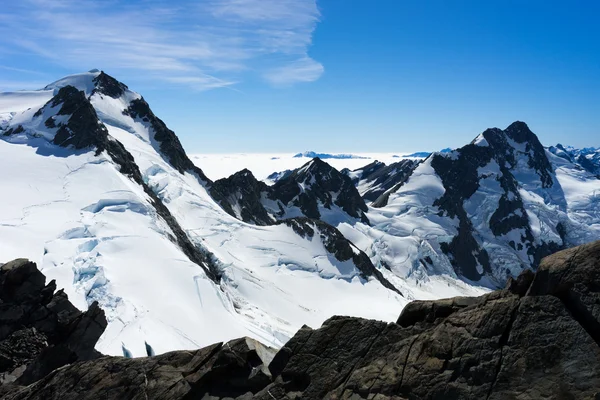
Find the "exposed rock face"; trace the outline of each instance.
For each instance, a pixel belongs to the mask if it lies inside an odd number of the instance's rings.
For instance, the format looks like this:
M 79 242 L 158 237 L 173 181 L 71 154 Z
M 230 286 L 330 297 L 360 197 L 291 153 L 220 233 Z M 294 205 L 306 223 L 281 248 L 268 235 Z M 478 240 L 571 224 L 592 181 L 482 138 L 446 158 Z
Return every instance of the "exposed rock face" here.
M 243 170 L 229 177 L 216 181 L 210 185 L 210 194 L 229 214 L 245 222 L 261 225 L 273 224 L 278 220 L 292 217 L 301 216 L 332 223 L 344 217 L 340 214 L 347 214 L 346 218 L 359 220 L 365 223 L 370 223 L 366 216 L 367 206 L 354 186 L 351 179 L 317 157 L 301 167 L 288 173 L 283 173 L 271 187 L 257 180 L 249 170 Z M 325 212 L 339 208 L 339 213 L 330 219 Z
M 361 179 L 365 179 L 363 178 L 374 174 L 378 171 L 386 167 L 385 163 L 376 160 L 368 164 L 363 167 L 353 170 L 346 168 L 342 169 L 340 172 L 350 177 L 353 183 L 357 186 Z
M 0 386 L 4 399 L 196 399 L 415 399 L 596 399 L 600 394 L 600 298 L 600 241 L 554 254 L 544 259 L 537 273 L 525 272 L 518 279 L 509 281 L 505 289 L 474 298 L 462 298 L 413 302 L 406 307 L 395 324 L 349 317 L 333 317 L 316 330 L 305 326 L 272 358 L 272 350 L 246 338 L 213 345 L 197 351 L 180 351 L 147 358 L 104 357 L 79 361 L 38 377 L 36 382 L 21 380 Z M 31 304 L 52 295 L 33 265 L 21 260 L 16 275 L 11 266 L 1 270 L 3 319 L 12 314 L 5 302 L 6 296 Z M 37 360 L 42 341 L 28 325 L 24 330 L 13 324 L 9 330 L 4 329 L 0 350 L 5 358 L 6 343 L 18 343 L 12 349 L 28 348 L 32 354 L 25 360 Z M 89 339 L 78 351 L 88 349 L 97 332 L 87 335 L 88 329 L 79 330 Z M 49 338 L 55 337 L 56 324 L 42 329 L 38 330 Z M 10 359 L 26 362 L 21 355 Z M 31 276 L 24 280 L 16 276 Z M 90 326 L 80 322 L 76 326 Z
M 514 250 L 523 251 L 530 258 L 532 267 L 536 268 L 542 257 L 562 248 L 563 243 L 550 242 L 536 243 L 531 228 L 519 189 L 519 183 L 513 174 L 524 168 L 534 171 L 541 187 L 548 188 L 553 185 L 553 169 L 537 136 L 522 122 L 514 122 L 505 131 L 495 128 L 486 130 L 472 143 L 459 149 L 453 153 L 432 155 L 431 165 L 441 179 L 446 190 L 443 196 L 433 203 L 441 209 L 441 215 L 458 219 L 458 232 L 450 243 L 444 244 L 442 250 L 449 255 L 457 274 L 472 280 L 479 280 L 481 276 L 492 272 L 488 253 L 478 242 L 474 234 L 474 228 L 463 203 L 479 189 L 483 179 L 488 179 L 480 174 L 479 169 L 493 165 L 498 169 L 497 180 L 504 193 L 500 198 L 496 209 L 489 220 L 489 228 L 495 237 L 507 236 L 510 232 L 518 233 L 518 241 L 509 243 Z
M 386 205 L 389 193 L 397 191 L 400 187 L 408 178 L 419 163 L 419 161 L 409 159 L 405 159 L 387 166 L 383 163 L 376 161 L 361 168 L 353 171 L 346 171 L 345 173 L 352 178 L 353 182 L 358 189 L 362 197 L 367 201 L 371 201 L 374 207 L 382 207 Z M 384 196 L 387 191 L 388 195 Z
M 99 93 L 116 99 L 123 95 L 128 88 L 126 85 L 118 81 L 114 78 L 103 71 L 102 70 L 97 77 L 93 79 L 93 83 L 95 84 L 95 88 L 92 93 Z
M 265 181 L 270 182 L 270 184 L 273 184 L 282 179 L 290 175 L 293 171 L 294 170 L 287 169 L 286 170 L 277 172 L 274 172 L 267 177 Z
M 94 302 L 84 314 L 78 310 L 70 303 L 62 290 L 55 293 L 56 286 L 53 280 L 46 286 L 44 275 L 38 271 L 35 264 L 24 259 L 19 259 L 0 266 L 0 384 L 16 381 L 21 384 L 27 384 L 36 381 L 53 370 L 66 364 L 81 360 L 90 360 L 101 356 L 93 349 L 107 325 L 103 311 Z
M 100 149 L 104 149 L 108 134 L 106 127 L 99 122 L 95 110 L 88 100 L 83 92 L 78 90 L 72 86 L 65 86 L 58 91 L 57 95 L 38 111 L 40 116 L 47 108 L 61 107 L 55 115 L 51 116 L 45 121 L 45 125 L 50 128 L 58 128 L 54 137 L 53 143 L 63 147 L 71 146 L 78 149 L 94 146 Z M 54 119 L 60 116 L 69 116 L 66 123 L 56 123 Z
M 251 339 L 243 338 L 224 343 L 219 343 L 199 350 L 172 352 L 149 358 L 137 359 L 114 357 L 103 357 L 93 361 L 72 364 L 47 376 L 29 387 L 15 389 L 3 398 L 15 400 L 20 399 L 58 400 L 69 399 L 194 399 L 249 398 L 271 382 L 271 376 L 261 357 L 264 347 Z
M 131 100 L 129 107 L 123 113 L 130 116 L 135 119 L 136 118 L 149 125 L 154 134 L 154 138 L 159 144 L 161 154 L 166 158 L 168 162 L 182 174 L 187 171 L 196 174 L 203 182 L 210 182 L 201 169 L 195 166 L 189 158 L 175 133 L 167 127 L 165 123 L 153 113 L 148 104 L 143 98 Z
M 287 206 L 297 206 L 306 217 L 319 219 L 321 215 L 319 208 L 320 203 L 326 209 L 336 205 L 352 217 L 357 218 L 368 224 L 366 215 L 367 207 L 349 177 L 342 174 L 334 168 L 318 158 L 314 158 L 313 160 L 281 179 L 273 185 L 270 197 L 280 201 Z
M 0 397 L 4 399 L 114 399 L 137 398 L 163 399 L 200 398 L 224 398 L 256 393 L 272 381 L 268 366 L 276 351 L 248 338 L 244 338 L 217 344 L 193 352 L 181 351 L 143 359 L 133 359 L 117 357 L 104 357 L 93 349 L 107 325 L 103 312 L 94 302 L 84 314 L 73 306 L 62 291 L 55 292 L 56 287 L 54 281 L 45 286 L 45 277 L 31 261 L 19 259 L 0 266 Z
M 600 241 L 592 244 L 558 253 L 545 259 L 536 275 L 527 272 L 517 280 L 509 282 L 506 289 L 471 299 L 462 298 L 428 302 L 413 302 L 406 307 L 396 325 L 353 318 L 333 317 L 317 330 L 305 327 L 281 349 L 269 367 L 277 380 L 255 397 L 260 399 L 321 398 L 354 399 L 569 399 L 593 399 L 600 395 L 600 350 L 598 338 L 600 316 L 597 289 L 600 284 Z
M 221 206 L 227 213 L 245 222 L 252 223 L 258 225 L 269 225 L 274 223 L 275 219 L 267 211 L 261 202 L 270 189 L 265 183 L 257 180 L 249 170 L 245 169 L 227 178 L 220 179 L 214 182 L 210 187 L 210 194 Z

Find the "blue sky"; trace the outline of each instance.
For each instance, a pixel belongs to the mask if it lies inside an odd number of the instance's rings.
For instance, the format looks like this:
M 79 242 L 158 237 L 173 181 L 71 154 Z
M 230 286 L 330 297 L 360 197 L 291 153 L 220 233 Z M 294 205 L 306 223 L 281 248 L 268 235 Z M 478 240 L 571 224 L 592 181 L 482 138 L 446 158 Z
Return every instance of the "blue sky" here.
M 0 91 L 41 87 L 67 74 L 99 67 L 142 94 L 154 110 L 180 137 L 188 152 L 292 152 L 308 150 L 344 152 L 401 152 L 462 146 L 487 127 L 505 127 L 515 120 L 524 120 L 546 145 L 560 142 L 577 146 L 600 146 L 600 3 L 596 1 L 523 1 L 283 0 L 201 0 L 197 1 L 125 0 L 23 0 L 0 11 Z

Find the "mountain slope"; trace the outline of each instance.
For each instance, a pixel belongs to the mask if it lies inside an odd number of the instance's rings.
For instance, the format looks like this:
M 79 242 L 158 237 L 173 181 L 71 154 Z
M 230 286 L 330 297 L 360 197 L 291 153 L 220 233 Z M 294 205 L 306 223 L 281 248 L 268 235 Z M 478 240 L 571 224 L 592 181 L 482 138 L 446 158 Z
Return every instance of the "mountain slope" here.
M 556 146 L 551 146 L 547 149 L 555 155 L 578 165 L 585 170 L 595 175 L 600 178 L 600 149 L 591 147 L 587 148 L 579 149 L 569 146 L 565 147 L 558 143 Z
M 388 192 L 371 205 L 368 216 L 376 230 L 362 229 L 361 235 L 344 227 L 338 227 L 349 238 L 367 252 L 375 263 L 382 262 L 402 277 L 417 275 L 425 279 L 436 273 L 450 274 L 449 265 L 456 275 L 485 285 L 500 286 L 510 276 L 517 276 L 524 268 L 536 268 L 542 257 L 561 248 L 568 247 L 600 238 L 600 216 L 595 208 L 600 182 L 577 166 L 546 151 L 537 138 L 523 122 L 515 122 L 505 130 L 488 129 L 468 145 L 448 153 L 435 153 L 419 164 L 402 186 Z M 398 252 L 406 253 L 404 266 L 397 264 Z M 434 262 L 430 263 L 422 256 L 423 252 Z
M 420 162 L 408 159 L 391 164 L 387 166 L 379 161 L 376 161 L 361 168 L 351 171 L 341 171 L 350 177 L 365 201 L 377 202 L 380 197 L 389 191 L 396 191 L 402 183 L 406 181 L 414 169 Z M 378 202 L 385 202 L 383 200 Z
M 259 225 L 270 225 L 281 219 L 303 216 L 324 221 L 334 225 L 342 221 L 359 221 L 369 224 L 365 214 L 368 208 L 349 178 L 317 157 L 302 166 L 281 176 L 271 187 L 257 180 L 249 170 L 243 170 L 229 177 L 216 181 L 210 185 L 210 194 L 229 214 L 243 221 Z
M 111 354 L 145 355 L 145 342 L 152 343 L 156 352 L 197 347 L 240 336 L 251 336 L 274 348 L 283 345 L 303 323 L 317 326 L 335 313 L 393 321 L 408 300 L 482 294 L 528 268 L 535 268 L 542 256 L 557 249 L 600 238 L 600 215 L 598 203 L 600 180 L 571 161 L 546 151 L 524 123 L 515 123 L 505 130 L 489 129 L 465 147 L 446 153 L 435 153 L 419 163 L 406 159 L 386 167 L 375 164 L 356 172 L 355 180 L 316 157 L 268 187 L 246 170 L 212 183 L 187 155 L 176 135 L 156 116 L 142 97 L 103 72 L 94 71 L 64 78 L 37 92 L 0 94 L 0 159 L 7 191 L 0 196 L 0 253 L 4 259 L 28 256 L 83 310 L 97 301 L 108 317 L 108 327 L 98 343 L 98 349 Z M 355 184 L 373 195 L 384 192 L 368 207 Z
M 11 192 L 0 197 L 0 253 L 4 259 L 27 255 L 38 262 L 45 274 L 62 286 L 79 309 L 85 309 L 97 300 L 110 321 L 97 346 L 102 352 L 120 355 L 124 349 L 135 356 L 145 354 L 144 342 L 154 343 L 155 352 L 198 347 L 223 339 L 249 335 L 275 346 L 283 344 L 303 323 L 319 324 L 335 313 L 370 316 L 390 321 L 407 301 L 380 278 L 366 255 L 357 267 L 359 249 L 348 258 L 337 250 L 352 245 L 334 230 L 313 228 L 320 234 L 305 238 L 286 224 L 263 227 L 245 224 L 225 213 L 208 192 L 213 184 L 188 159 L 177 137 L 154 115 L 141 96 L 107 75 L 97 71 L 67 77 L 34 94 L 4 94 L 0 120 L 0 148 L 3 169 L 13 171 L 3 182 Z

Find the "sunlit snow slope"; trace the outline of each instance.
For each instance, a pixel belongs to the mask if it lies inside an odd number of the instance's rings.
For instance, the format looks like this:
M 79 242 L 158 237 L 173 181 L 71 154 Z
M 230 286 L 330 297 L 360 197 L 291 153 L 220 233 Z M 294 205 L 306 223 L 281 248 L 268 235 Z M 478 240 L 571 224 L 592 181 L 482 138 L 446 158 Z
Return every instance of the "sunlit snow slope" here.
M 280 346 L 304 324 L 318 326 L 331 315 L 340 314 L 394 321 L 408 300 L 479 294 L 497 286 L 526 268 L 535 268 L 541 257 L 555 250 L 600 238 L 600 179 L 569 158 L 545 149 L 524 123 L 488 130 L 463 148 L 410 160 L 389 154 L 388 165 L 352 158 L 351 170 L 336 171 L 342 160 L 295 158 L 291 170 L 263 182 L 277 160 L 270 160 L 256 178 L 248 169 L 214 182 L 203 172 L 202 158 L 189 158 L 176 135 L 156 116 L 142 97 L 103 72 L 92 71 L 61 79 L 39 91 L 0 93 L 0 159 L 3 192 L 0 196 L 0 262 L 21 256 L 33 259 L 82 310 L 97 300 L 106 313 L 110 324 L 97 346 L 103 353 L 145 355 L 145 341 L 158 352 L 197 347 L 246 335 L 273 346 Z
M 103 73 L 91 72 L 64 78 L 38 92 L 1 94 L 0 149 L 4 191 L 0 199 L 0 259 L 27 257 L 37 262 L 49 279 L 55 279 L 77 306 L 83 309 L 96 300 L 106 312 L 110 325 L 98 344 L 99 351 L 119 355 L 125 347 L 135 356 L 144 355 L 146 341 L 158 352 L 202 346 L 247 334 L 273 346 L 281 346 L 303 323 L 315 326 L 334 314 L 354 315 L 393 321 L 408 300 L 359 268 L 356 262 L 361 252 L 348 243 L 353 250 L 347 258 L 328 250 L 330 235 L 312 223 L 313 235 L 302 235 L 286 224 L 260 227 L 243 223 L 223 211 L 206 191 L 209 182 L 198 168 L 192 166 L 177 140 L 148 109 L 142 97 Z M 98 145 L 90 133 L 98 131 L 107 138 Z M 206 275 L 212 267 L 218 271 L 218 277 Z M 70 90 L 69 85 L 84 92 L 82 96 Z M 185 233 L 185 240 L 177 234 L 181 227 Z M 194 246 L 194 252 L 184 245 L 190 241 Z M 465 287 L 465 293 L 478 293 Z
M 502 287 L 510 276 L 515 277 L 524 269 L 537 267 L 542 257 L 560 249 L 600 239 L 600 179 L 576 155 L 584 153 L 587 161 L 594 161 L 595 149 L 574 150 L 554 148 L 546 149 L 524 122 L 515 122 L 506 129 L 488 129 L 467 145 L 455 150 L 448 149 L 419 160 L 404 159 L 387 164 L 375 161 L 354 170 L 346 169 L 342 171 L 352 182 L 368 207 L 363 219 L 359 220 L 327 203 L 327 195 L 317 199 L 319 218 L 334 225 L 349 239 L 369 256 L 371 260 L 408 299 L 451 295 L 461 283 L 485 287 Z M 244 212 L 251 209 L 260 211 L 259 201 L 248 201 L 253 195 L 260 200 L 291 182 L 301 188 L 303 193 L 314 192 L 312 183 L 336 175 L 336 171 L 322 169 L 320 174 L 305 175 L 308 163 L 295 169 L 273 174 L 261 186 L 251 179 L 252 174 L 244 169 L 242 180 L 239 173 L 214 183 L 226 188 L 228 207 L 243 211 L 231 214 L 247 221 L 262 224 L 264 220 L 255 221 L 244 216 Z M 282 218 L 270 211 L 277 208 L 264 203 L 265 212 L 275 218 Z M 262 196 L 242 189 L 253 186 Z M 338 191 L 329 191 L 332 198 L 339 198 Z M 262 163 L 272 166 L 272 160 L 265 158 Z M 286 161 L 289 157 L 282 155 L 276 161 Z M 444 294 L 443 286 L 451 290 Z M 301 174 L 303 179 L 292 179 Z

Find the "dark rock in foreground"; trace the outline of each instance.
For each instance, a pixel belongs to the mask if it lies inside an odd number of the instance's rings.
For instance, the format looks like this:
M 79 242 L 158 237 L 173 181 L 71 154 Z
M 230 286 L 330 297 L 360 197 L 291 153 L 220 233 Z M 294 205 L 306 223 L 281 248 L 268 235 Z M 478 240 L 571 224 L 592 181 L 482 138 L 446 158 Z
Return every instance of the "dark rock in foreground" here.
M 45 276 L 39 271 L 34 263 L 24 259 L 18 259 L 0 266 L 0 385 L 12 382 L 23 384 L 31 383 L 43 377 L 55 369 L 80 360 L 91 360 L 102 356 L 93 348 L 107 326 L 104 314 L 95 301 L 84 314 L 71 304 L 62 290 L 55 292 L 56 286 L 54 280 L 45 286 Z
M 265 399 L 515 399 L 599 399 L 600 394 L 600 241 L 554 254 L 544 259 L 537 273 L 526 272 L 517 279 L 509 281 L 505 289 L 474 298 L 459 298 L 409 303 L 395 324 L 349 317 L 333 317 L 316 330 L 304 326 L 270 361 L 269 349 L 249 339 L 240 339 L 191 352 L 179 351 L 148 358 L 128 359 L 117 357 L 104 357 L 76 362 L 54 371 L 32 384 L 19 381 L 0 387 L 5 399 Z M 13 287 L 3 267 L 1 275 L 3 318 L 11 309 L 5 306 L 5 293 L 15 293 L 12 298 L 29 299 L 29 284 Z M 33 331 L 25 331 L 15 340 L 29 343 L 35 352 L 41 344 Z M 3 328 L 0 349 L 16 330 Z M 29 362 L 22 358 L 14 358 L 15 362 Z

